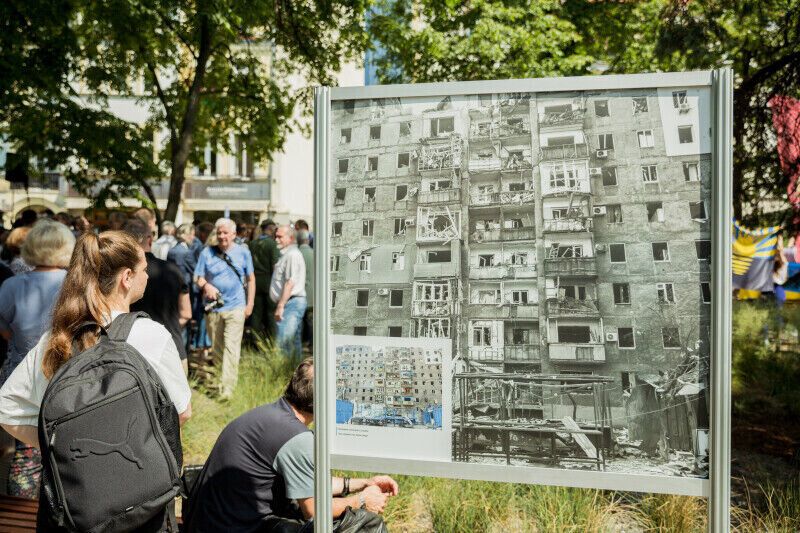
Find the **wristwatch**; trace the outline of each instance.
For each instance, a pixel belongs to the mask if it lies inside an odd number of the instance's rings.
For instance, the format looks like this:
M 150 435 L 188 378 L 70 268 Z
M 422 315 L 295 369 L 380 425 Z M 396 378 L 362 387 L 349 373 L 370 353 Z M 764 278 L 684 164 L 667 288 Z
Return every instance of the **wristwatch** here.
M 366 509 L 366 503 L 365 498 L 362 491 L 362 493 L 359 493 L 359 508 L 364 509 Z

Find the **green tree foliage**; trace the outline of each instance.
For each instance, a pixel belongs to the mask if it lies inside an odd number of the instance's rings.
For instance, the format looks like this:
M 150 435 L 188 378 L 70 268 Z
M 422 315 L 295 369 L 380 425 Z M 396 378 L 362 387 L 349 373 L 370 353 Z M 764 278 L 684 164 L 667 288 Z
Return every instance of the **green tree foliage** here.
M 380 79 L 385 83 L 497 79 L 550 76 L 583 73 L 593 59 L 580 51 L 580 34 L 574 25 L 564 16 L 558 0 L 503 1 L 481 0 L 466 2 L 451 0 L 378 0 L 369 18 L 369 31 L 384 50 L 377 58 Z
M 304 0 L 300 1 L 180 0 L 9 0 L 0 6 L 2 61 L 0 65 L 0 105 L 3 109 L 0 130 L 16 151 L 35 157 L 46 167 L 64 166 L 68 178 L 80 189 L 91 193 L 98 201 L 133 194 L 155 201 L 151 179 L 169 176 L 170 184 L 165 219 L 175 219 L 188 165 L 203 166 L 202 150 L 209 144 L 216 150 L 236 153 L 230 139 L 235 134 L 245 141 L 249 157 L 263 161 L 281 146 L 288 131 L 302 126 L 291 119 L 298 104 L 308 111 L 309 92 L 291 89 L 290 76 L 298 75 L 313 83 L 330 83 L 343 62 L 363 50 L 367 41 L 363 29 L 364 0 Z M 121 119 L 108 111 L 109 100 L 118 96 L 135 97 L 149 112 L 147 122 L 139 123 Z M 153 158 L 158 145 L 164 145 L 159 157 Z M 161 136 L 166 142 L 154 143 Z
M 735 119 L 734 174 L 735 213 L 749 223 L 788 221 L 792 215 L 789 211 L 764 217 L 764 199 L 785 197 L 787 180 L 778 163 L 768 100 L 777 93 L 797 97 L 800 92 L 800 0 L 643 0 L 634 2 L 569 0 L 558 1 L 538 0 L 524 1 L 382 0 L 370 22 L 370 29 L 385 52 L 378 58 L 379 76 L 385 82 L 491 79 L 584 74 L 595 61 L 608 64 L 607 73 L 657 72 L 732 67 L 736 74 L 734 110 Z

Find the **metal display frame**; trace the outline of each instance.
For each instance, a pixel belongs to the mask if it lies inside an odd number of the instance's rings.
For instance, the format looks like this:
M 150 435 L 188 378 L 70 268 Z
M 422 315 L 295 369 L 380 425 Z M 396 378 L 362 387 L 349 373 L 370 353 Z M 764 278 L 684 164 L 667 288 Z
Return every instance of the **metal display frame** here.
M 315 220 L 317 238 L 315 248 L 315 308 L 326 311 L 314 314 L 314 352 L 319 363 L 315 367 L 315 532 L 332 531 L 331 469 L 403 473 L 414 475 L 617 490 L 636 490 L 644 492 L 685 494 L 708 497 L 709 531 L 719 533 L 730 531 L 731 336 L 732 332 L 731 267 L 730 225 L 732 214 L 732 127 L 733 72 L 729 67 L 711 71 L 466 82 L 438 83 L 336 88 L 318 87 L 315 91 L 314 139 L 315 143 Z M 413 461 L 380 458 L 330 455 L 334 426 L 333 406 L 327 401 L 335 371 L 328 363 L 331 341 L 329 303 L 329 226 L 328 199 L 331 189 L 329 177 L 331 101 L 405 97 L 442 97 L 450 95 L 512 93 L 550 93 L 584 91 L 667 88 L 711 88 L 712 182 L 712 265 L 711 280 L 713 289 L 710 379 L 710 413 L 709 476 L 708 480 L 574 470 L 567 471 L 541 467 L 520 467 L 433 461 Z

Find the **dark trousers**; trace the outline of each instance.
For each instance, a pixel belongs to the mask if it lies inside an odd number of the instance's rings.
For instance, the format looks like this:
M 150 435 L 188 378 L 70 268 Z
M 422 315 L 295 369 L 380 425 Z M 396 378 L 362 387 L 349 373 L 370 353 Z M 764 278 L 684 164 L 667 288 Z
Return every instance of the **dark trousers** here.
M 310 346 L 313 346 L 313 307 L 308 307 L 304 315 L 303 321 L 302 338 L 302 342 Z
M 271 300 L 267 291 L 256 291 L 253 312 L 249 319 L 249 326 L 255 331 L 267 339 L 274 339 L 277 334 L 277 324 L 274 317 L 276 306 Z

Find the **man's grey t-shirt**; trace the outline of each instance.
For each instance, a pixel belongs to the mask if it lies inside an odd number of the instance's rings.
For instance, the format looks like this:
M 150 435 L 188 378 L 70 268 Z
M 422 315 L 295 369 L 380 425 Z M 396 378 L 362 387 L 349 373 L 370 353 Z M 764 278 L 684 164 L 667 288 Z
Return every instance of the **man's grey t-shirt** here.
M 238 417 L 222 431 L 204 467 L 190 498 L 190 508 L 186 520 L 187 532 L 254 532 L 261 531 L 267 518 L 274 515 L 287 517 L 289 500 L 314 497 L 313 433 L 297 419 L 286 399 L 258 407 Z
M 297 245 L 293 244 L 281 250 L 281 257 L 275 267 L 273 273 L 269 291 L 269 295 L 271 300 L 276 303 L 280 300 L 285 284 L 290 278 L 294 283 L 291 294 L 292 297 L 297 296 L 305 297 L 306 268 L 304 258 Z

